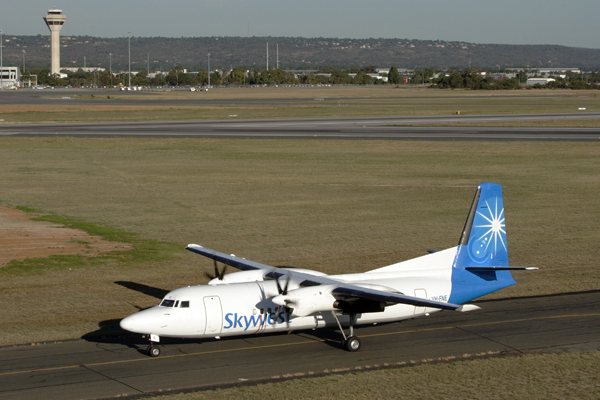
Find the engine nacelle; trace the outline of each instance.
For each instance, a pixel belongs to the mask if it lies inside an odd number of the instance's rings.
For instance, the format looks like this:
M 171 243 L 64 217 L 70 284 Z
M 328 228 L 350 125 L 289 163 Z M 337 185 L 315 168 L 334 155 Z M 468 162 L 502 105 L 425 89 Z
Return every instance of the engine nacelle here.
M 289 291 L 288 294 L 275 296 L 272 300 L 274 303 L 292 310 L 291 314 L 300 317 L 306 316 L 317 312 L 330 311 L 334 310 L 334 304 L 337 300 L 331 293 L 333 287 L 324 285 L 316 286 L 302 288 Z
M 235 283 L 239 283 L 260 281 L 264 281 L 264 270 L 256 269 L 258 270 L 254 270 L 235 272 L 224 275 L 223 280 L 219 280 L 218 278 L 213 279 L 207 284 L 211 285 L 215 285 Z

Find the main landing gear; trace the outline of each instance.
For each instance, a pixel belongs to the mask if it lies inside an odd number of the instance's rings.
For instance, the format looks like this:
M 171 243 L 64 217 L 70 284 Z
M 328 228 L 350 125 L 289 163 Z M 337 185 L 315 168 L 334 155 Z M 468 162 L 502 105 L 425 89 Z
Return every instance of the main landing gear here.
M 359 338 L 355 336 L 353 330 L 356 319 L 356 314 L 352 313 L 350 314 L 349 329 L 349 336 L 346 335 L 336 314 L 335 311 L 332 311 L 332 314 L 336 321 L 339 327 L 343 337 L 342 345 L 344 349 L 351 352 L 355 352 L 359 350 L 361 346 L 361 342 Z

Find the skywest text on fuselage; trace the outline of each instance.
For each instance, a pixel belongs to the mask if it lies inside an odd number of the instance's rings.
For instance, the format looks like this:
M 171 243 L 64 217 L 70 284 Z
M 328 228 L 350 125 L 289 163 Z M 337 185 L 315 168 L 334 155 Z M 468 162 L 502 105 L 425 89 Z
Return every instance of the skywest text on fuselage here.
M 234 329 L 238 327 L 244 328 L 244 332 L 251 327 L 264 326 L 265 324 L 272 325 L 286 323 L 291 323 L 290 319 L 291 315 L 282 311 L 278 313 L 273 312 L 265 315 L 262 314 L 258 315 L 252 315 L 248 316 L 244 315 L 239 315 L 236 313 L 227 313 L 225 316 L 226 325 L 222 329 Z

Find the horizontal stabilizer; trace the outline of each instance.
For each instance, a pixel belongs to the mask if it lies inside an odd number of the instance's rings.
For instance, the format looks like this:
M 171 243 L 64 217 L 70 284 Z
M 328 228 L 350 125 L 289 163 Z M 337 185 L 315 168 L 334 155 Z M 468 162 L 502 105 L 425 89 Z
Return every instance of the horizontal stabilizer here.
M 455 311 L 465 312 L 472 311 L 473 311 L 481 309 L 481 308 L 475 305 L 471 304 L 465 304 Z
M 520 267 L 498 266 L 472 266 L 470 267 L 465 267 L 466 270 L 471 271 L 493 271 L 514 270 L 536 270 L 539 268 L 535 267 Z

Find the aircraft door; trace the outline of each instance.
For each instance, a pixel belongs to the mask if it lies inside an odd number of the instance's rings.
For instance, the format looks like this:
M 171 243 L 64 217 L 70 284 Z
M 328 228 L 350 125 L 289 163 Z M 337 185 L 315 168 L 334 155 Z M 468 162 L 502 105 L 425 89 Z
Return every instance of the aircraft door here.
M 415 289 L 415 297 L 426 299 L 427 299 L 427 294 L 425 289 Z M 421 307 L 415 306 L 414 312 L 415 316 L 417 314 L 422 314 L 426 312 L 426 307 Z
M 206 316 L 205 323 L 205 335 L 211 335 L 218 336 L 221 332 L 222 329 L 223 315 L 220 299 L 218 296 L 211 296 L 209 297 L 204 297 L 205 315 Z

